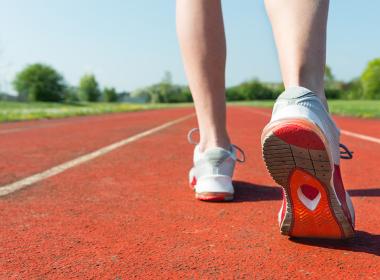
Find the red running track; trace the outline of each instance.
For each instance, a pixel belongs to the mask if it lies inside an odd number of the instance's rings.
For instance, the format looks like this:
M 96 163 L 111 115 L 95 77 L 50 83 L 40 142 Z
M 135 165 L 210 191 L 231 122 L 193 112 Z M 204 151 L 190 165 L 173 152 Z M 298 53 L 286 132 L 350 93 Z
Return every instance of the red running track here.
M 281 204 L 281 193 L 267 173 L 261 159 L 260 142 L 261 131 L 269 119 L 268 110 L 244 107 L 230 107 L 228 126 L 234 142 L 246 151 L 247 163 L 236 166 L 236 201 L 231 203 L 206 203 L 197 201 L 187 186 L 187 172 L 191 165 L 192 147 L 186 141 L 186 132 L 196 125 L 195 118 L 177 124 L 122 147 L 107 154 L 0 199 L 0 279 L 111 279 L 200 278 L 313 279 L 378 279 L 380 264 L 380 203 L 380 174 L 377 169 L 380 156 L 380 144 L 346 136 L 341 141 L 355 151 L 355 160 L 341 162 L 346 187 L 350 190 L 357 213 L 357 235 L 353 240 L 342 242 L 290 239 L 279 234 L 276 217 Z M 0 126 L 1 140 L 0 176 L 2 185 L 35 173 L 166 122 L 192 113 L 192 109 L 174 109 L 71 119 Z M 375 127 L 380 127 L 380 120 L 366 120 L 347 118 L 336 118 L 343 129 L 376 137 Z
M 185 109 L 155 110 L 147 112 L 142 111 L 123 114 L 113 114 L 105 116 L 78 117 L 58 120 L 11 123 L 0 125 L 0 185 L 6 184 L 44 170 L 61 163 L 77 157 L 112 143 L 146 130 L 153 127 L 181 116 L 185 113 L 191 113 L 192 109 Z

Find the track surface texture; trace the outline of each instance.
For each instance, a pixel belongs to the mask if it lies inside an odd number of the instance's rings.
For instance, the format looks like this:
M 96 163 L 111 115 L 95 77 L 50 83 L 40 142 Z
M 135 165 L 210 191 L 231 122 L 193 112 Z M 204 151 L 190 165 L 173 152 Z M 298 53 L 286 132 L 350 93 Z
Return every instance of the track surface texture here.
M 293 239 L 280 235 L 277 220 L 277 213 L 281 205 L 281 191 L 267 173 L 261 156 L 260 135 L 270 116 L 270 110 L 247 107 L 228 107 L 228 125 L 233 142 L 245 150 L 247 162 L 236 166 L 235 178 L 236 197 L 234 202 L 222 203 L 208 203 L 195 200 L 193 192 L 188 188 L 187 173 L 191 165 L 193 146 L 186 142 L 186 132 L 197 124 L 194 116 L 87 162 L 0 198 L 0 279 L 233 279 L 379 279 L 380 267 L 380 174 L 379 170 L 380 144 L 344 134 L 341 141 L 355 151 L 354 159 L 341 164 L 344 182 L 352 197 L 357 216 L 356 237 L 348 241 L 333 241 Z M 193 113 L 193 109 L 181 108 L 59 120 L 4 124 L 0 126 L 0 186 L 3 186 L 152 128 Z M 371 120 L 337 117 L 337 121 L 343 130 L 379 138 L 380 120 Z

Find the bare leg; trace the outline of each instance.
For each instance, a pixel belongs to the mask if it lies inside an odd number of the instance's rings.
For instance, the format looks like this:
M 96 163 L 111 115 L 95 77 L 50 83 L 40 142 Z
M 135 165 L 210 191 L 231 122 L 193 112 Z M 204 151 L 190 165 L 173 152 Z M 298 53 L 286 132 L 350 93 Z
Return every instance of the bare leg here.
M 226 46 L 222 13 L 221 4 L 220 0 L 177 0 L 177 32 L 186 72 L 195 105 L 200 132 L 200 147 L 201 151 L 214 147 L 221 147 L 229 149 L 230 142 L 226 129 L 225 79 Z
M 292 86 L 302 86 L 308 88 L 317 94 L 327 106 L 324 90 L 324 71 L 326 56 L 326 30 L 329 0 L 265 0 L 267 12 L 271 22 L 278 51 L 282 74 L 285 88 Z

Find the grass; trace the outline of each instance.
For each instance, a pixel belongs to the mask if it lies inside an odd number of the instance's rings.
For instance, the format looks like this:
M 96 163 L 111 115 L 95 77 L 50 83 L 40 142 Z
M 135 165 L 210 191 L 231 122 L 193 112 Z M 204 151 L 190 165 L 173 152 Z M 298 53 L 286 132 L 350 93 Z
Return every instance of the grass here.
M 330 109 L 334 114 L 348 116 L 354 116 L 366 118 L 380 118 L 380 100 L 353 100 L 345 101 L 339 100 L 335 100 L 329 102 Z
M 28 103 L 16 102 L 0 101 L 0 122 L 17 121 L 28 120 L 61 118 L 73 116 L 95 115 L 100 114 L 120 112 L 126 112 L 143 110 L 175 107 L 188 106 L 191 104 L 182 103 L 174 104 L 141 104 L 119 103 L 83 103 L 63 104 L 57 103 L 35 102 Z
M 180 107 L 192 106 L 188 103 L 166 104 L 142 104 L 120 103 L 84 103 L 66 104 L 54 103 L 36 102 L 28 103 L 0 101 L 0 122 L 28 120 L 41 119 L 63 118 L 65 117 L 103 114 L 107 113 L 135 111 L 153 109 Z M 330 111 L 334 114 L 348 116 L 353 116 L 367 118 L 380 118 L 380 100 L 333 100 L 329 102 Z M 262 101 L 248 101 L 228 102 L 232 105 L 252 106 L 270 108 L 273 106 L 274 101 L 270 100 Z
M 352 116 L 366 118 L 380 118 L 380 100 L 332 100 L 328 102 L 329 106 L 330 112 L 337 115 L 348 116 Z M 275 102 L 271 100 L 266 100 L 264 101 L 248 101 L 230 102 L 230 104 L 238 105 L 253 106 L 258 107 L 271 108 Z

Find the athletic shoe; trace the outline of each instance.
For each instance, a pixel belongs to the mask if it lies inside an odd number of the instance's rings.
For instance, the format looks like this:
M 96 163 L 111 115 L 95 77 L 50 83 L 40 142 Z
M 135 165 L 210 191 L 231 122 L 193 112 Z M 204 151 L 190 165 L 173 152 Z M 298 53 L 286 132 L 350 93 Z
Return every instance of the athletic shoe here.
M 283 203 L 278 218 L 282 234 L 297 237 L 304 237 L 342 239 L 349 238 L 354 235 L 354 222 L 355 216 L 353 206 L 350 197 L 344 188 L 340 171 L 340 158 L 352 158 L 352 152 L 339 143 L 340 132 L 327 110 L 318 97 L 308 89 L 301 87 L 291 87 L 280 95 L 274 106 L 271 121 L 263 130 L 261 141 L 262 143 L 263 157 L 269 172 L 275 181 L 283 187 Z M 340 152 L 340 147 L 344 148 L 345 152 Z
M 234 188 L 232 182 L 232 178 L 236 161 L 240 162 L 244 162 L 245 159 L 243 151 L 235 145 L 231 145 L 230 150 L 228 150 L 218 147 L 208 149 L 202 153 L 199 149 L 199 145 L 192 140 L 192 134 L 199 129 L 195 128 L 190 130 L 188 136 L 188 141 L 195 145 L 193 160 L 193 166 L 189 173 L 189 179 L 190 187 L 195 190 L 195 197 L 200 200 L 205 201 L 229 201 L 234 199 Z M 243 156 L 242 159 L 237 158 L 237 150 L 239 150 Z

